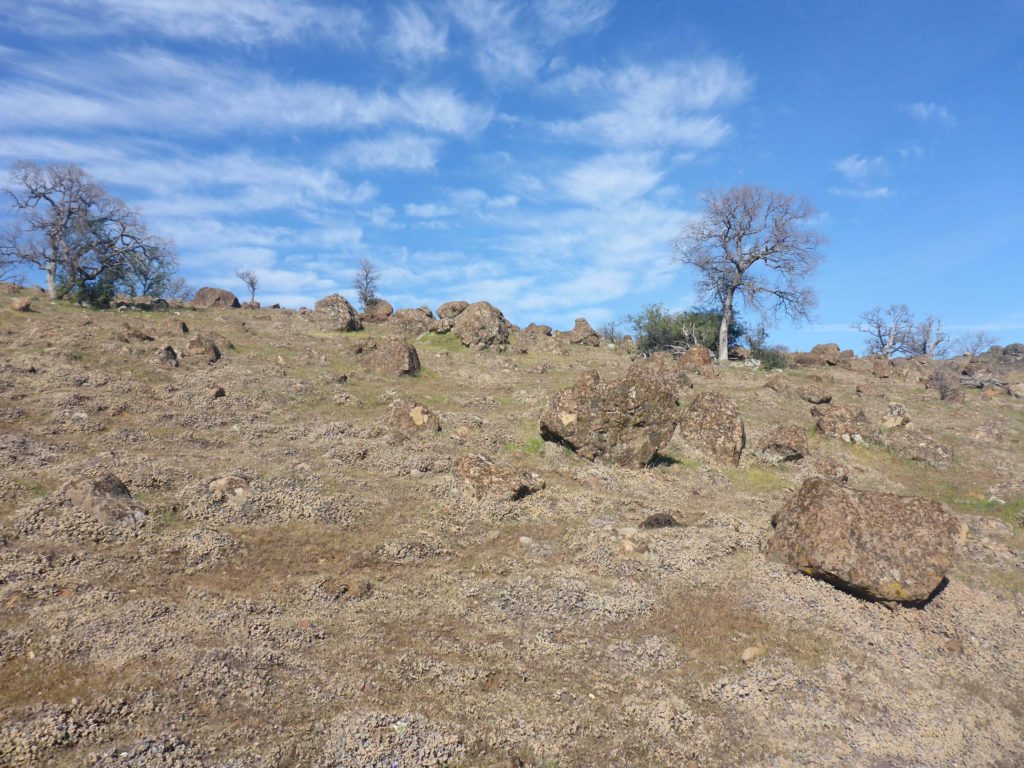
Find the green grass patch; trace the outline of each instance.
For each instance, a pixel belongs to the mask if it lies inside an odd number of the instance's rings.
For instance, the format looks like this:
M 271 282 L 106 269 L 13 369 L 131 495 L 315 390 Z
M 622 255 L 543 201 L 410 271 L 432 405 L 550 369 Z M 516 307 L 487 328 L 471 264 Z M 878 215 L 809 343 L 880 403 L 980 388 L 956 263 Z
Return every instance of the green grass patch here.
M 506 443 L 504 447 L 506 451 L 513 452 L 518 452 L 535 456 L 539 455 L 544 442 L 543 438 L 539 435 L 535 435 L 520 441 Z
M 722 470 L 738 491 L 754 494 L 768 494 L 788 489 L 792 486 L 792 481 L 788 478 L 776 471 L 754 467 L 747 468 L 727 468 Z
M 447 351 L 451 353 L 460 352 L 465 349 L 460 340 L 452 334 L 437 334 L 432 332 L 428 332 L 414 339 L 413 345 L 426 350 L 437 351 Z

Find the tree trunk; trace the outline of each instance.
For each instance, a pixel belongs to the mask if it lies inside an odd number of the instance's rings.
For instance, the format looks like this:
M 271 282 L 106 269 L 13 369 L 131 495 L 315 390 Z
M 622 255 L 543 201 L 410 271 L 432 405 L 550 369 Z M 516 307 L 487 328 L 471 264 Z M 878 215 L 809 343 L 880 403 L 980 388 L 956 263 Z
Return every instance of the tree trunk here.
M 57 266 L 55 262 L 47 265 L 46 270 L 47 290 L 50 300 L 58 300 L 57 290 L 56 277 Z
M 723 305 L 722 317 L 719 331 L 718 344 L 718 361 L 723 362 L 728 362 L 728 333 L 732 318 L 733 311 L 734 289 L 727 292 Z

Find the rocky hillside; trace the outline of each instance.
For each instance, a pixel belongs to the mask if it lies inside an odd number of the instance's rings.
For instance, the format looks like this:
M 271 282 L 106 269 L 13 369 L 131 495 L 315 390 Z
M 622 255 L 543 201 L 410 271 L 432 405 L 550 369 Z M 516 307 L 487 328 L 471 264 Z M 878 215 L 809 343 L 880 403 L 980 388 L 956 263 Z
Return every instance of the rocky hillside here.
M 244 307 L 211 295 L 212 306 L 98 311 L 47 302 L 37 292 L 6 289 L 0 322 L 0 765 L 193 766 L 1006 766 L 1024 765 L 1024 410 L 1014 348 L 951 364 L 857 360 L 825 345 L 780 372 L 741 363 L 717 366 L 698 348 L 683 357 L 642 360 L 603 345 L 585 322 L 563 335 L 539 325 L 517 330 L 491 305 L 451 302 L 436 312 L 379 306 L 362 318 L 340 297 L 328 297 L 310 312 Z

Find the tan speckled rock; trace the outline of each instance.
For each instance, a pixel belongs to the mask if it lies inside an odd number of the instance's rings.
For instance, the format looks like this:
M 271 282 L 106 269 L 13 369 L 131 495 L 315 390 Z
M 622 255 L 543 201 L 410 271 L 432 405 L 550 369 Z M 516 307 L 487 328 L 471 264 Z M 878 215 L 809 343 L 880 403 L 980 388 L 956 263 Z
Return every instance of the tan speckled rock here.
M 864 438 L 870 431 L 867 418 L 862 410 L 850 406 L 835 404 L 825 404 L 812 407 L 811 412 L 816 420 L 816 426 L 822 435 L 840 438 L 848 442 L 862 442 Z
M 477 500 L 490 499 L 509 501 L 516 501 L 545 487 L 544 481 L 535 473 L 518 471 L 483 455 L 468 455 L 457 459 L 452 471 L 458 489 Z
M 932 595 L 952 568 L 967 535 L 967 527 L 935 500 L 856 490 L 822 478 L 812 478 L 804 483 L 795 499 L 773 518 L 774 533 L 766 546 L 769 557 L 786 562 L 805 573 L 838 585 L 862 596 L 877 600 L 918 603 Z
M 148 517 L 146 508 L 133 500 L 129 491 L 122 481 L 110 472 L 95 479 L 84 479 L 73 484 L 67 488 L 66 495 L 71 504 L 90 514 L 103 525 L 137 528 Z
M 551 400 L 541 416 L 540 427 L 542 437 L 546 440 L 566 444 L 578 454 L 591 460 L 627 466 L 643 466 L 650 462 L 656 452 L 668 443 L 675 429 L 677 418 L 675 390 L 661 378 L 645 375 L 640 368 L 631 368 L 624 378 L 609 382 L 602 382 L 597 371 L 587 371 L 574 386 L 562 391 Z
M 722 461 L 738 466 L 745 444 L 745 433 L 744 424 L 736 404 L 731 398 L 716 392 L 708 392 L 697 395 L 680 419 L 680 434 L 684 441 Z

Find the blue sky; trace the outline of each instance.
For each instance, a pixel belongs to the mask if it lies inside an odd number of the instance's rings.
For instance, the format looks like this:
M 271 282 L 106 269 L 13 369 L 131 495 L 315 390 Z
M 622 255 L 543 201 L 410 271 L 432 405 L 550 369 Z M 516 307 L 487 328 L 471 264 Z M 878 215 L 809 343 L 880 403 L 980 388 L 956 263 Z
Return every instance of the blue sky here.
M 1006 343 L 1024 335 L 1024 2 L 643 2 L 576 0 L 319 3 L 309 0 L 36 0 L 30 4 L 0 0 L 0 160 L 75 161 L 144 213 L 153 231 L 174 239 L 188 281 L 243 290 L 234 271 L 251 267 L 261 276 L 260 300 L 299 307 L 337 289 L 347 294 L 358 259 L 368 257 L 383 269 L 382 295 L 401 307 L 481 298 L 499 305 L 513 321 L 567 326 L 580 314 L 597 326 L 654 302 L 685 309 L 693 302 L 694 275 L 672 260 L 672 241 L 707 189 L 752 183 L 808 197 L 820 212 L 815 226 L 830 239 L 815 282 L 821 303 L 812 325 L 777 324 L 770 339 L 799 349 L 827 340 L 861 347 L 849 323 L 870 306 L 904 302 L 920 315 L 939 315 L 955 333 L 984 328 Z

